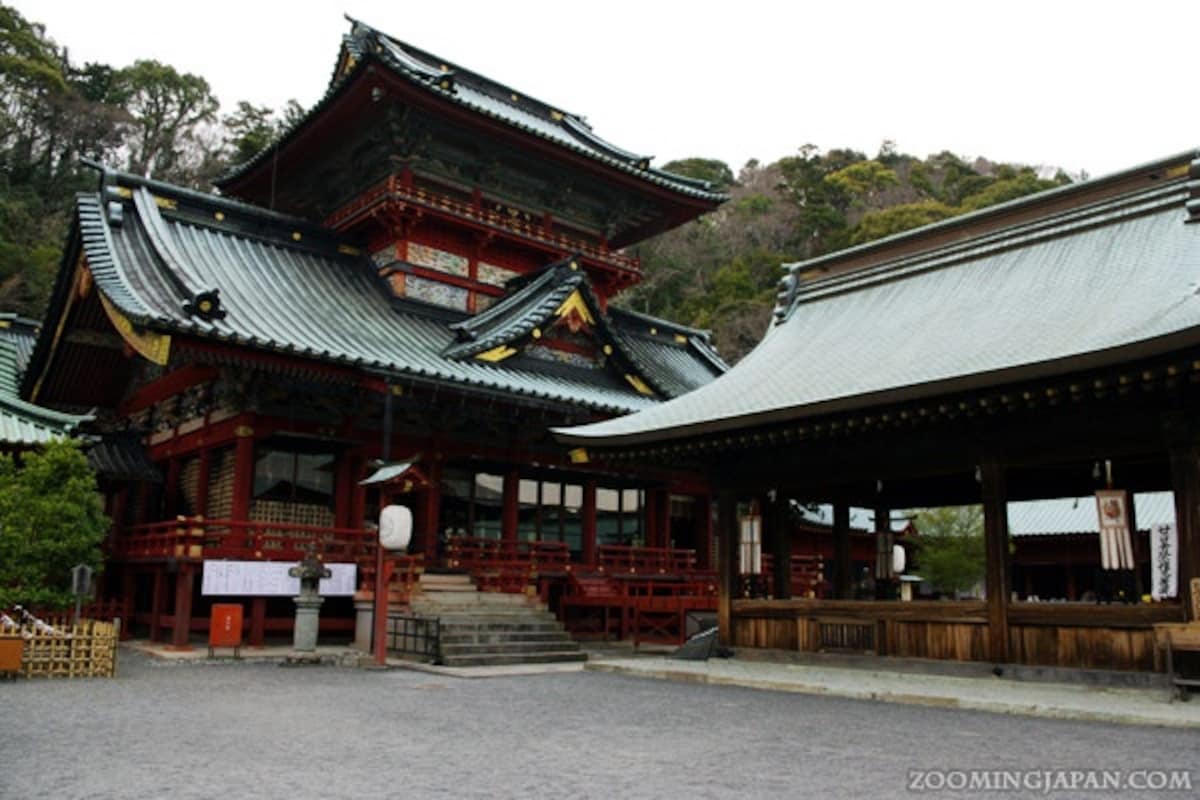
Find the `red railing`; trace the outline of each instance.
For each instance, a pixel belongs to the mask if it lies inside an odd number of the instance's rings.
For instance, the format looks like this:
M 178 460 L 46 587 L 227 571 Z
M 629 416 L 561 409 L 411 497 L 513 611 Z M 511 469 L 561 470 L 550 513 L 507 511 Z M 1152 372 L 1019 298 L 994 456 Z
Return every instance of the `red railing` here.
M 604 637 L 632 638 L 635 645 L 644 642 L 680 644 L 686 638 L 688 619 L 690 613 L 715 611 L 717 607 L 717 585 L 715 575 L 698 574 L 694 577 L 662 579 L 633 579 L 626 577 L 571 577 L 561 602 L 561 614 L 564 625 L 574 634 L 598 634 Z
M 640 271 L 640 261 L 634 257 L 545 229 L 540 220 L 501 212 L 428 191 L 419 187 L 407 187 L 393 175 L 383 181 L 328 217 L 324 223 L 331 228 L 363 212 L 373 205 L 389 199 L 412 204 L 485 227 L 514 233 L 557 249 L 578 253 L 631 272 Z
M 149 560 L 167 558 L 196 561 L 207 558 L 223 558 L 274 561 L 297 561 L 304 557 L 311 545 L 323 560 L 361 563 L 374 555 L 375 533 L 364 529 L 323 527 L 288 523 L 180 518 L 173 520 L 134 526 L 113 541 L 113 553 L 120 560 Z
M 515 541 L 488 539 L 473 537 L 452 537 L 447 544 L 447 566 L 469 569 L 505 566 L 519 564 L 528 566 L 534 570 L 569 570 L 570 556 L 567 544 L 560 542 L 534 541 Z
M 603 545 L 597 548 L 597 570 L 603 573 L 618 574 L 685 574 L 696 571 L 696 554 L 694 550 L 685 549 L 640 547 L 617 545 Z

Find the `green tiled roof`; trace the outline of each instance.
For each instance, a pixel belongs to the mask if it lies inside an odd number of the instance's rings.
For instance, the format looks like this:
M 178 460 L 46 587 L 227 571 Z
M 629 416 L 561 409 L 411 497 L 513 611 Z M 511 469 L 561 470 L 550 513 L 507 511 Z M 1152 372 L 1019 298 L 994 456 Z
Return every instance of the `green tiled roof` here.
M 86 417 L 65 414 L 31 404 L 19 398 L 17 393 L 19 353 L 17 344 L 12 337 L 0 335 L 0 450 L 41 445 L 56 437 L 69 436 Z
M 1200 345 L 1200 156 L 1185 154 L 1095 183 L 1017 201 L 1001 211 L 1013 220 L 951 242 L 918 247 L 924 234 L 919 230 L 897 237 L 893 248 L 877 247 L 873 261 L 851 271 L 808 281 L 796 280 L 813 269 L 814 261 L 789 266 L 791 275 L 776 322 L 756 348 L 726 374 L 691 393 L 633 415 L 556 431 L 562 441 L 601 448 L 655 443 L 935 396 L 952 392 L 1056 375 L 1068 370 L 1113 364 Z M 999 213 L 988 210 L 975 217 L 987 221 Z
M 392 296 L 369 259 L 347 247 L 329 230 L 251 206 L 135 177 L 108 173 L 103 193 L 79 195 L 76 214 L 78 235 L 96 286 L 129 320 L 150 330 L 180 334 L 353 367 L 384 377 L 439 384 L 609 413 L 625 413 L 657 402 L 599 370 L 542 367 L 534 364 L 487 363 L 455 352 L 471 322 L 467 315 Z M 698 378 L 717 375 L 720 369 L 706 359 L 681 371 L 671 363 L 656 364 L 646 372 L 665 375 L 673 388 L 698 385 Z M 49 317 L 59 313 L 67 288 L 61 275 Z M 199 299 L 206 295 L 213 301 L 214 313 L 201 314 Z M 49 357 L 44 339 L 34 355 L 35 361 Z

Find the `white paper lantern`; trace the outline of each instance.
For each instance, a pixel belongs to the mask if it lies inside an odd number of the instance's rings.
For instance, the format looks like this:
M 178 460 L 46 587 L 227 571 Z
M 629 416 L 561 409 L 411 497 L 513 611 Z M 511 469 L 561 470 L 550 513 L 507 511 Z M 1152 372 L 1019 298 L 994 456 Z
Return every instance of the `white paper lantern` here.
M 902 545 L 896 544 L 893 547 L 892 560 L 893 558 L 893 574 L 900 574 L 904 572 L 906 565 L 906 551 Z
M 399 505 L 390 505 L 381 510 L 379 529 L 379 541 L 381 546 L 388 550 L 406 550 L 411 541 L 413 524 L 411 511 L 408 507 Z

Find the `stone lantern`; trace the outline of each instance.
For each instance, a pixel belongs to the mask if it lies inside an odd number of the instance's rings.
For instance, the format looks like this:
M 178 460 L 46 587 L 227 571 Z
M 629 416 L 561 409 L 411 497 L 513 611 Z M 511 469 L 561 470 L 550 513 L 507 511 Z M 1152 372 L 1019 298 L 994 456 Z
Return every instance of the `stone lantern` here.
M 330 577 L 332 573 L 315 555 L 315 547 L 310 545 L 304 559 L 295 566 L 289 569 L 289 576 L 300 578 L 300 594 L 295 598 L 296 612 L 294 627 L 294 650 L 298 652 L 315 653 L 318 635 L 320 609 L 324 601 L 319 592 L 319 583 L 322 578 Z

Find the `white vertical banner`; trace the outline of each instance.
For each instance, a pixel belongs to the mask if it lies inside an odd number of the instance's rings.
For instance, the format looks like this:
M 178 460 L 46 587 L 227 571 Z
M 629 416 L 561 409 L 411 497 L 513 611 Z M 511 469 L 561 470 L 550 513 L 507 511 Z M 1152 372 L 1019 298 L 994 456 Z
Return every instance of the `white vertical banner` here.
M 1096 493 L 1100 531 L 1101 565 L 1104 569 L 1134 569 L 1134 564 L 1128 510 L 1129 494 L 1122 490 L 1101 490 Z
M 1162 523 L 1154 526 L 1150 531 L 1151 559 L 1151 596 L 1154 601 L 1177 597 L 1178 593 L 1178 537 L 1175 523 Z

